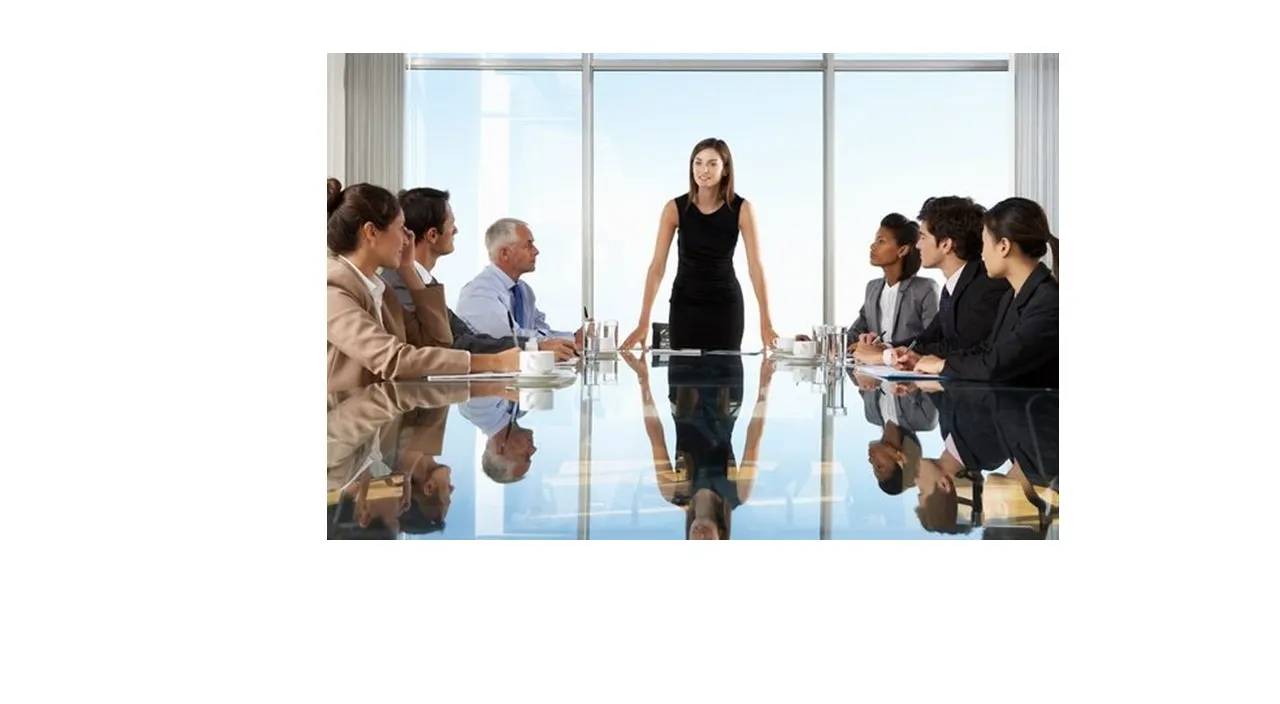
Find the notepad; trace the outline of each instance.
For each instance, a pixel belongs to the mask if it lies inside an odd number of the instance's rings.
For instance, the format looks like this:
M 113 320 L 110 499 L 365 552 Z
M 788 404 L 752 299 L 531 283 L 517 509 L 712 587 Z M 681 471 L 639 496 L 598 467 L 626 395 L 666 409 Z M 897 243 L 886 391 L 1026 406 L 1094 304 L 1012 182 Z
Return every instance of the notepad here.
M 517 377 L 519 373 L 513 372 L 480 372 L 478 373 L 472 373 L 441 375 L 430 375 L 426 377 L 426 381 L 444 381 L 467 380 L 502 379 L 508 379 Z
M 881 379 L 890 380 L 910 379 L 915 380 L 939 380 L 944 378 L 939 375 L 927 374 L 906 370 L 901 370 L 885 365 L 856 365 L 854 371 Z
M 700 356 L 703 354 L 701 350 L 695 349 L 655 349 L 650 350 L 651 354 L 656 356 L 660 355 L 665 356 Z

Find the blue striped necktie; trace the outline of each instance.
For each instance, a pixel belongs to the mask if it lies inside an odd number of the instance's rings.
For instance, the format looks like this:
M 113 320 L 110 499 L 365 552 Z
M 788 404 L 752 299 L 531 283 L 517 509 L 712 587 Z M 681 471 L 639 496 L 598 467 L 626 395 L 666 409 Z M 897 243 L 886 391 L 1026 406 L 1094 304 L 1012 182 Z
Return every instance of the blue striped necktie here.
M 521 328 L 525 328 L 525 314 L 523 297 L 521 287 L 517 284 L 511 288 L 512 298 L 513 316 L 517 325 Z

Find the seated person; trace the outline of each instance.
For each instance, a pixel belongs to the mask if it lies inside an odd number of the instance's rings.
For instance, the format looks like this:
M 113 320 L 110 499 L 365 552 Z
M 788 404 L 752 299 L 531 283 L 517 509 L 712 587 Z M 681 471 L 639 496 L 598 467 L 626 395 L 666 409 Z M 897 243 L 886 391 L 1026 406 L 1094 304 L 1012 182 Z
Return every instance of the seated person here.
M 536 269 L 537 249 L 529 226 L 522 221 L 503 217 L 486 230 L 485 241 L 491 263 L 462 288 L 456 312 L 474 331 L 496 337 L 518 335 L 541 338 L 548 337 L 573 341 L 576 350 L 582 347 L 582 328 L 573 333 L 550 329 L 543 312 L 538 309 L 532 288 L 519 278 Z M 512 330 L 512 319 L 516 329 Z
M 937 458 L 920 458 L 915 482 L 919 492 L 916 512 L 922 527 L 931 532 L 946 533 L 966 533 L 981 522 L 980 492 L 983 474 L 999 468 L 1007 462 L 1009 455 L 999 435 L 992 410 L 992 396 L 985 389 L 971 385 L 956 384 L 932 395 L 938 409 L 938 420 L 944 448 Z M 957 488 L 962 487 L 972 490 L 974 499 L 969 502 L 973 515 L 967 523 L 958 522 L 960 498 Z
M 466 373 L 472 371 L 515 371 L 519 369 L 519 351 L 513 349 L 499 354 L 472 354 L 462 350 L 415 346 L 407 343 L 403 311 L 397 298 L 376 274 L 377 267 L 399 268 L 412 243 L 403 226 L 403 215 L 396 197 L 385 189 L 368 184 L 359 184 L 343 189 L 332 180 L 329 184 L 327 239 L 330 255 L 327 266 L 327 386 L 331 393 L 387 380 L 420 379 L 429 374 Z M 444 331 L 448 329 L 442 297 L 433 310 Z
M 520 426 L 519 421 L 526 413 L 519 408 L 518 395 L 514 391 L 483 396 L 473 395 L 472 399 L 460 406 L 460 414 L 486 436 L 486 443 L 480 459 L 482 471 L 493 481 L 500 484 L 507 484 L 523 480 L 531 468 L 532 457 L 537 452 L 533 430 Z
M 441 286 L 432 273 L 438 259 L 454 252 L 454 240 L 457 228 L 448 192 L 426 187 L 402 191 L 398 197 L 405 216 L 405 226 L 414 235 L 413 257 L 398 270 L 384 269 L 381 275 L 396 294 L 406 311 L 417 313 L 413 297 L 416 288 Z M 474 331 L 451 310 L 446 307 L 452 338 L 452 348 L 487 353 L 499 352 L 517 346 L 523 347 L 528 337 L 513 340 L 509 332 L 499 336 L 488 335 Z M 553 351 L 561 362 L 571 358 L 576 354 L 570 341 L 547 337 L 539 342 L 539 349 Z M 415 344 L 423 344 L 415 342 L 411 333 L 408 342 Z
M 985 341 L 975 346 L 944 351 L 919 358 L 913 367 L 916 371 L 967 380 L 998 383 L 1021 387 L 1058 388 L 1058 281 L 1040 260 L 1052 245 L 1054 249 L 1054 262 L 1058 261 L 1056 239 L 1050 232 L 1046 215 L 1038 204 L 1025 198 L 1015 197 L 1004 200 L 991 209 L 984 219 L 982 258 L 991 277 L 1008 280 L 1012 287 L 1001 300 L 993 328 Z
M 895 345 L 895 350 L 887 355 L 885 345 L 861 343 L 855 353 L 857 361 L 869 364 L 894 364 L 900 357 L 904 364 L 913 364 L 922 354 L 943 354 L 952 350 L 969 348 L 982 342 L 991 331 L 1000 299 L 1009 288 L 1007 282 L 989 277 L 981 258 L 983 207 L 967 197 L 946 196 L 930 198 L 924 202 L 919 213 L 920 229 L 919 248 L 923 267 L 940 269 L 946 279 L 941 293 L 937 315 L 916 339 L 914 348 L 908 353 L 910 343 Z
M 890 495 L 900 494 L 906 486 L 915 483 L 922 450 L 917 433 L 932 430 L 937 424 L 937 410 L 930 394 L 916 390 L 907 385 L 884 382 L 850 370 L 863 399 L 865 416 L 868 422 L 882 429 L 881 438 L 869 444 L 868 459 L 881 490 Z
M 891 213 L 883 218 L 871 244 L 870 263 L 883 269 L 884 276 L 874 279 L 867 284 L 863 306 L 857 319 L 847 330 L 847 338 L 853 347 L 858 342 L 907 346 L 921 335 L 936 315 L 940 288 L 932 279 L 916 276 L 921 266 L 921 254 L 917 246 L 920 236 L 918 224 L 897 213 Z

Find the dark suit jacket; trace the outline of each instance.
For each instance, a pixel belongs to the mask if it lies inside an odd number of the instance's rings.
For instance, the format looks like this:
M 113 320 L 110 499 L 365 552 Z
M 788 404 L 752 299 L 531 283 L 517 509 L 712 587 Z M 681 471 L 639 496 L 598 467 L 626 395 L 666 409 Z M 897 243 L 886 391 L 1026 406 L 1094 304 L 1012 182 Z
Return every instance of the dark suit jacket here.
M 1034 486 L 1051 486 L 1059 475 L 1058 444 L 1059 400 L 1057 392 L 1014 390 L 995 392 L 995 420 L 1004 446 L 1011 460 L 1017 460 L 1024 474 Z
M 987 340 L 974 348 L 946 355 L 943 376 L 1031 388 L 1058 388 L 1058 284 L 1045 265 L 1039 264 L 1015 297 L 1011 289 L 1004 295 L 995 319 L 995 325 Z
M 516 342 L 510 337 L 496 337 L 476 332 L 451 310 L 447 308 L 452 337 L 452 348 L 464 350 L 475 353 L 497 353 L 516 346 Z M 394 270 L 384 269 L 381 273 L 382 278 L 394 292 L 406 310 L 411 312 L 415 310 L 413 300 L 406 285 Z M 528 338 L 517 338 L 522 349 Z
M 976 259 L 966 263 L 951 298 L 950 306 L 945 314 L 940 310 L 917 340 L 915 351 L 922 355 L 934 355 L 946 358 L 950 353 L 975 347 L 987 339 L 993 327 L 1001 299 L 1011 288 L 1006 280 L 989 278 L 981 259 Z
M 956 385 L 948 384 L 942 393 L 936 394 L 939 412 L 938 418 L 943 440 L 951 436 L 965 469 L 969 471 L 990 471 L 998 468 L 1010 458 L 1000 435 L 995 419 L 994 402 L 991 390 L 960 384 Z

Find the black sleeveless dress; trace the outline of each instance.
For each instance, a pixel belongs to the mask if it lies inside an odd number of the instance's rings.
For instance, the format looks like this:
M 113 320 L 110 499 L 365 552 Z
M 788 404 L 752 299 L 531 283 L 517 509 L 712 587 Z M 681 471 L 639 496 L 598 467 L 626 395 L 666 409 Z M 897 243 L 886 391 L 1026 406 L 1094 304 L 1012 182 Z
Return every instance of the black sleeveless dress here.
M 732 443 L 734 427 L 742 404 L 744 392 L 742 358 L 734 355 L 695 358 L 672 357 L 669 373 L 669 399 L 672 406 L 676 438 L 676 456 L 686 458 L 688 475 L 692 485 L 688 495 L 677 497 L 677 505 L 686 505 L 700 489 L 710 489 L 724 501 L 726 510 L 731 511 L 741 504 L 736 482 L 729 477 L 729 467 L 737 463 Z
M 744 331 L 744 307 L 742 290 L 734 270 L 733 259 L 739 236 L 739 217 L 744 198 L 738 195 L 710 215 L 704 214 L 691 202 L 688 193 L 675 198 L 679 219 L 677 235 L 678 266 L 672 289 L 669 312 L 670 347 L 709 350 L 740 350 Z

